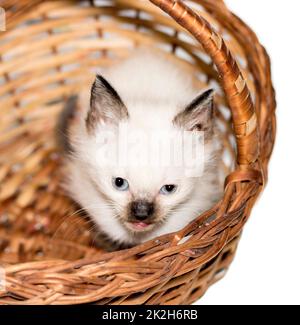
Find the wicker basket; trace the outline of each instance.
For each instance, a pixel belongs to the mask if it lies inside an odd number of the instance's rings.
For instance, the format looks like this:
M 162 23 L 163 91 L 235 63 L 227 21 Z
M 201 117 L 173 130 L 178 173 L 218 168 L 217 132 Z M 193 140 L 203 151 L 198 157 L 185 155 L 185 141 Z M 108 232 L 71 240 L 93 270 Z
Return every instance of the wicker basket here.
M 0 5 L 6 9 L 7 31 L 0 34 L 0 214 L 0 262 L 6 274 L 6 285 L 0 293 L 0 304 L 77 304 L 86 303 L 109 304 L 189 304 L 201 297 L 210 285 L 223 277 L 233 258 L 241 231 L 250 214 L 252 208 L 267 179 L 267 168 L 275 137 L 275 98 L 270 75 L 269 57 L 249 27 L 229 11 L 222 0 L 175 1 L 171 0 L 117 0 L 79 1 L 3 0 Z M 221 166 L 227 174 L 223 199 L 215 206 L 179 232 L 166 235 L 133 248 L 110 253 L 98 250 L 92 245 L 93 237 L 89 222 L 76 205 L 65 196 L 59 185 L 61 178 L 61 161 L 55 140 L 55 123 L 67 97 L 79 90 L 97 67 L 109 65 L 126 56 L 140 44 L 168 52 L 170 58 L 177 57 L 193 70 L 201 87 L 219 85 L 216 101 L 218 123 L 223 133 L 224 145 L 224 159 Z

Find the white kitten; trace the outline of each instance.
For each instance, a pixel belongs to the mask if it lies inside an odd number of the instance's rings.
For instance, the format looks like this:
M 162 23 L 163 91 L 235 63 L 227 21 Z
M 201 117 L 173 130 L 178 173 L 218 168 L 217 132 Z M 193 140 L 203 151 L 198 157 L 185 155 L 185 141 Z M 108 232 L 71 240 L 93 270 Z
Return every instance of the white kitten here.
M 215 131 L 215 121 L 213 111 L 213 94 L 212 89 L 202 93 L 194 85 L 193 77 L 182 66 L 169 62 L 165 56 L 138 50 L 135 55 L 104 72 L 105 77 L 97 76 L 90 92 L 81 94 L 79 102 L 70 101 L 69 108 L 73 109 L 75 104 L 80 107 L 78 121 L 69 131 L 67 163 L 67 181 L 65 187 L 72 197 L 89 213 L 101 232 L 107 235 L 111 240 L 122 244 L 131 245 L 140 243 L 160 235 L 180 230 L 201 213 L 210 208 L 221 196 L 218 167 L 220 156 L 220 142 Z M 138 137 L 142 148 L 148 148 L 147 138 L 162 131 L 165 135 L 185 131 L 204 133 L 205 153 L 198 159 L 204 162 L 203 172 L 195 177 L 188 177 L 185 168 L 173 168 L 166 166 L 152 164 L 138 165 L 131 159 L 124 164 L 116 164 L 116 149 L 120 144 L 120 125 L 132 134 L 145 134 Z M 121 155 L 127 154 L 135 144 L 131 143 Z M 105 155 L 111 157 L 108 164 Z

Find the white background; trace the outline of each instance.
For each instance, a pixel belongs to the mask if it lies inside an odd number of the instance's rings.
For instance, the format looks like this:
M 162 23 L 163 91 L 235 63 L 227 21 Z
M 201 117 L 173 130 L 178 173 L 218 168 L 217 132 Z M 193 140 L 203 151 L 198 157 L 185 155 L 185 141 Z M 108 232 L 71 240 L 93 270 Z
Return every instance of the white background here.
M 230 9 L 251 26 L 267 49 L 272 59 L 273 80 L 277 93 L 278 105 L 277 109 L 278 129 L 276 144 L 269 171 L 269 182 L 263 194 L 253 210 L 251 217 L 244 230 L 237 254 L 225 278 L 210 288 L 202 299 L 197 303 L 202 304 L 300 304 L 300 176 L 300 67 L 300 0 L 225 0 Z

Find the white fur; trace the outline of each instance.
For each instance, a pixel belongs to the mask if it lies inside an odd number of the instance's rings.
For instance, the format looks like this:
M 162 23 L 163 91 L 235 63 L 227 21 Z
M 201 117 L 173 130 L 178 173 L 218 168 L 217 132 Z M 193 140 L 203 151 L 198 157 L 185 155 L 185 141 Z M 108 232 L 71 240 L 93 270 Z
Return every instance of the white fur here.
M 81 100 L 82 111 L 78 125 L 72 131 L 71 140 L 76 153 L 67 160 L 67 170 L 68 180 L 65 186 L 74 200 L 87 210 L 101 230 L 108 235 L 111 239 L 121 243 L 134 244 L 148 240 L 160 235 L 180 230 L 201 213 L 210 208 L 219 197 L 221 193 L 216 169 L 218 157 L 219 141 L 216 137 L 210 144 L 205 146 L 205 173 L 199 178 L 188 178 L 181 174 L 174 180 L 167 168 L 138 168 L 131 166 L 124 168 L 117 168 L 112 166 L 98 167 L 100 153 L 96 140 L 107 126 L 100 125 L 95 136 L 88 135 L 85 125 L 86 112 L 89 107 L 89 95 L 83 92 Z M 129 59 L 105 71 L 103 75 L 117 91 L 128 109 L 129 117 L 127 124 L 128 129 L 147 132 L 157 129 L 171 132 L 174 128 L 172 121 L 178 112 L 193 100 L 202 91 L 194 86 L 193 77 L 186 70 L 163 57 L 159 55 L 142 51 Z M 135 236 L 118 220 L 118 214 L 121 214 L 132 195 L 149 196 L 156 197 L 165 213 L 164 222 L 148 233 L 144 232 L 142 236 Z M 130 184 L 130 192 L 121 192 L 114 189 L 111 182 L 112 177 L 122 177 L 128 180 Z M 178 190 L 170 196 L 158 195 L 159 189 L 166 184 L 174 184 L 178 184 Z

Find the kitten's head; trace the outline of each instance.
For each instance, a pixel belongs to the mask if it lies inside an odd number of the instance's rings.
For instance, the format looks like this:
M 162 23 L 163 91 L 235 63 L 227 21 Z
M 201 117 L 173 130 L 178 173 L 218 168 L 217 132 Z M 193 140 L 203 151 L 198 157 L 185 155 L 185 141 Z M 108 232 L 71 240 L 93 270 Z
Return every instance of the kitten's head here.
M 179 218 L 179 214 L 200 213 L 195 193 L 205 189 L 199 189 L 199 177 L 188 177 L 184 168 L 173 168 L 153 161 L 153 153 L 146 158 L 152 162 L 137 165 L 134 157 L 140 156 L 136 148 L 145 149 L 149 144 L 149 138 L 150 134 L 162 131 L 166 134 L 176 133 L 184 131 L 204 131 L 205 143 L 209 145 L 210 140 L 213 136 L 213 91 L 209 90 L 201 94 L 188 104 L 182 107 L 164 107 L 166 103 L 157 103 L 154 112 L 152 103 L 138 102 L 125 103 L 115 89 L 102 76 L 97 76 L 92 87 L 90 105 L 84 124 L 85 130 L 85 139 L 77 143 L 77 157 L 81 165 L 81 171 L 84 175 L 84 182 L 89 184 L 89 189 L 79 197 L 80 202 L 90 213 L 94 219 L 111 238 L 125 242 L 139 242 L 152 237 L 151 234 L 161 234 L 157 229 L 167 225 L 174 231 L 186 224 L 184 216 Z M 127 141 L 123 143 L 124 137 L 123 131 L 130 135 L 138 134 L 139 145 L 134 147 L 134 142 Z M 120 141 L 127 146 L 120 150 Z M 191 212 L 184 207 L 191 204 Z M 212 159 L 206 151 L 207 156 L 206 160 Z M 163 110 L 168 113 L 163 116 Z M 127 155 L 130 150 L 132 155 Z

